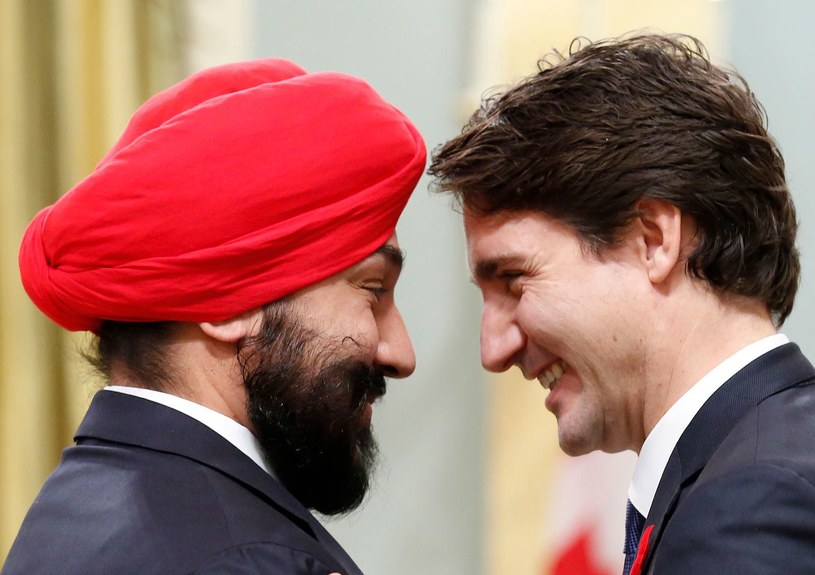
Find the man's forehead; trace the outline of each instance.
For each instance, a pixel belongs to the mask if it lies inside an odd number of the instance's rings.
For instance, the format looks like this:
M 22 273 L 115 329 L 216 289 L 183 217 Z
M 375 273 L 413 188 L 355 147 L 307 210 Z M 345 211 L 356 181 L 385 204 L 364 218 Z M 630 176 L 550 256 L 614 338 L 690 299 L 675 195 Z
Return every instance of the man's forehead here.
M 540 212 L 530 211 L 504 211 L 492 214 L 480 215 L 465 210 L 464 218 L 469 268 L 475 280 L 491 278 L 501 268 L 517 266 L 529 260 L 533 255 L 544 253 L 551 240 L 565 233 L 572 235 L 573 231 L 569 230 L 567 225 Z
M 514 225 L 527 220 L 546 221 L 558 221 L 544 212 L 530 209 L 516 210 L 504 209 L 488 213 L 481 212 L 472 208 L 464 206 L 463 212 L 462 210 L 465 227 L 476 225 L 480 228 L 496 228 Z
M 545 216 L 523 212 L 501 212 L 494 214 L 480 215 L 465 211 L 464 216 L 464 226 L 468 249 L 471 258 L 484 252 L 484 255 L 493 255 L 497 252 L 509 251 L 512 246 L 517 244 L 517 238 L 527 235 L 530 221 L 539 222 L 546 220 Z

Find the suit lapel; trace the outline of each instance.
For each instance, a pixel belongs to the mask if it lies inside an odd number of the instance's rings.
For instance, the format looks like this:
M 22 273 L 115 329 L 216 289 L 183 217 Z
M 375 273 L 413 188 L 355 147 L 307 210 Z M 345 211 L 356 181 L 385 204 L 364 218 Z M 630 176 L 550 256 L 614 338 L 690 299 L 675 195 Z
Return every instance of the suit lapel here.
M 648 526 L 654 525 L 648 543 L 650 549 L 646 549 L 642 572 L 647 572 L 652 552 L 660 540 L 665 523 L 672 513 L 679 495 L 682 477 L 681 463 L 675 450 L 669 459 L 659 485 L 643 528 L 644 531 Z
M 309 520 L 311 526 L 318 540 L 324 547 L 345 569 L 343 575 L 362 575 L 362 573 L 351 558 L 320 522 L 310 515 Z
M 269 475 L 227 440 L 197 420 L 166 406 L 142 398 L 110 391 L 98 392 L 75 436 L 76 442 L 86 437 L 136 446 L 186 457 L 230 476 L 260 496 L 290 519 L 298 527 L 319 541 L 330 554 L 352 575 L 361 575 L 359 569 L 335 540 L 299 501 L 275 479 Z
M 772 350 L 756 359 L 734 375 L 712 395 L 696 415 L 683 433 L 666 466 L 644 526 L 654 525 L 643 565 L 643 572 L 648 573 L 654 554 L 666 525 L 670 519 L 684 490 L 692 486 L 718 447 L 742 417 L 768 397 L 815 377 L 815 369 L 803 355 L 797 345 L 789 343 Z

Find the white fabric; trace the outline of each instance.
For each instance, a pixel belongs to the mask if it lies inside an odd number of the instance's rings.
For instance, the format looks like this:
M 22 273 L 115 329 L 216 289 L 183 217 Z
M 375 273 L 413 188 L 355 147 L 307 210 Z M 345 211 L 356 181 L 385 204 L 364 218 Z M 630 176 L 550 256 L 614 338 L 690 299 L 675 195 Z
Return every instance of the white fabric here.
M 643 516 L 647 518 L 656 491 L 669 458 L 684 431 L 707 400 L 727 381 L 745 366 L 762 355 L 790 341 L 784 334 L 776 334 L 757 341 L 741 349 L 711 370 L 674 403 L 657 423 L 644 442 L 637 461 L 628 493 L 632 504 Z
M 231 418 L 209 408 L 180 397 L 159 391 L 125 386 L 107 386 L 103 390 L 131 395 L 164 405 L 195 419 L 222 436 L 269 474 L 274 475 L 266 462 L 259 442 L 250 430 Z

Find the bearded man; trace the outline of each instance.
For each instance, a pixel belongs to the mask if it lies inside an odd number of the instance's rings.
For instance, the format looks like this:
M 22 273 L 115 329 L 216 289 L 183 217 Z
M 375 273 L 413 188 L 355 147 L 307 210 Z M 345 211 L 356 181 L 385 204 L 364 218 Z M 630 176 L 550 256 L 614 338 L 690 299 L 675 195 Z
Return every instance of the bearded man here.
M 40 212 L 28 227 L 20 251 L 21 276 L 27 292 L 42 311 L 67 330 L 90 330 L 97 336 L 91 358 L 110 384 L 96 394 L 75 439 L 29 511 L 2 573 L 123 574 L 231 573 L 360 574 L 359 569 L 308 510 L 334 515 L 356 508 L 364 497 L 377 450 L 371 431 L 372 404 L 385 393 L 385 377 L 408 377 L 415 365 L 412 346 L 392 294 L 404 261 L 395 234 L 395 225 L 424 168 L 426 151 L 420 135 L 408 119 L 360 79 L 333 73 L 309 74 L 288 61 L 268 59 L 219 67 L 201 72 L 149 100 L 136 113 L 121 138 L 90 175 L 56 203 Z

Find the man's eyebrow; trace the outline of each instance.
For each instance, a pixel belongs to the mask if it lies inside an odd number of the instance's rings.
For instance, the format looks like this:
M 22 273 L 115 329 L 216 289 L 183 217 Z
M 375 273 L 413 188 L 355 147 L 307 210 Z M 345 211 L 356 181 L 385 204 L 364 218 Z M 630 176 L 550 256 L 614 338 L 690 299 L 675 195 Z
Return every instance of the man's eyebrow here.
M 380 254 L 384 255 L 388 262 L 400 269 L 404 266 L 405 254 L 401 249 L 388 244 L 385 244 L 375 251 L 373 255 Z
M 519 257 L 512 255 L 503 255 L 481 260 L 476 263 L 474 270 L 474 280 L 488 280 L 494 278 L 499 268 L 514 265 L 519 261 Z

